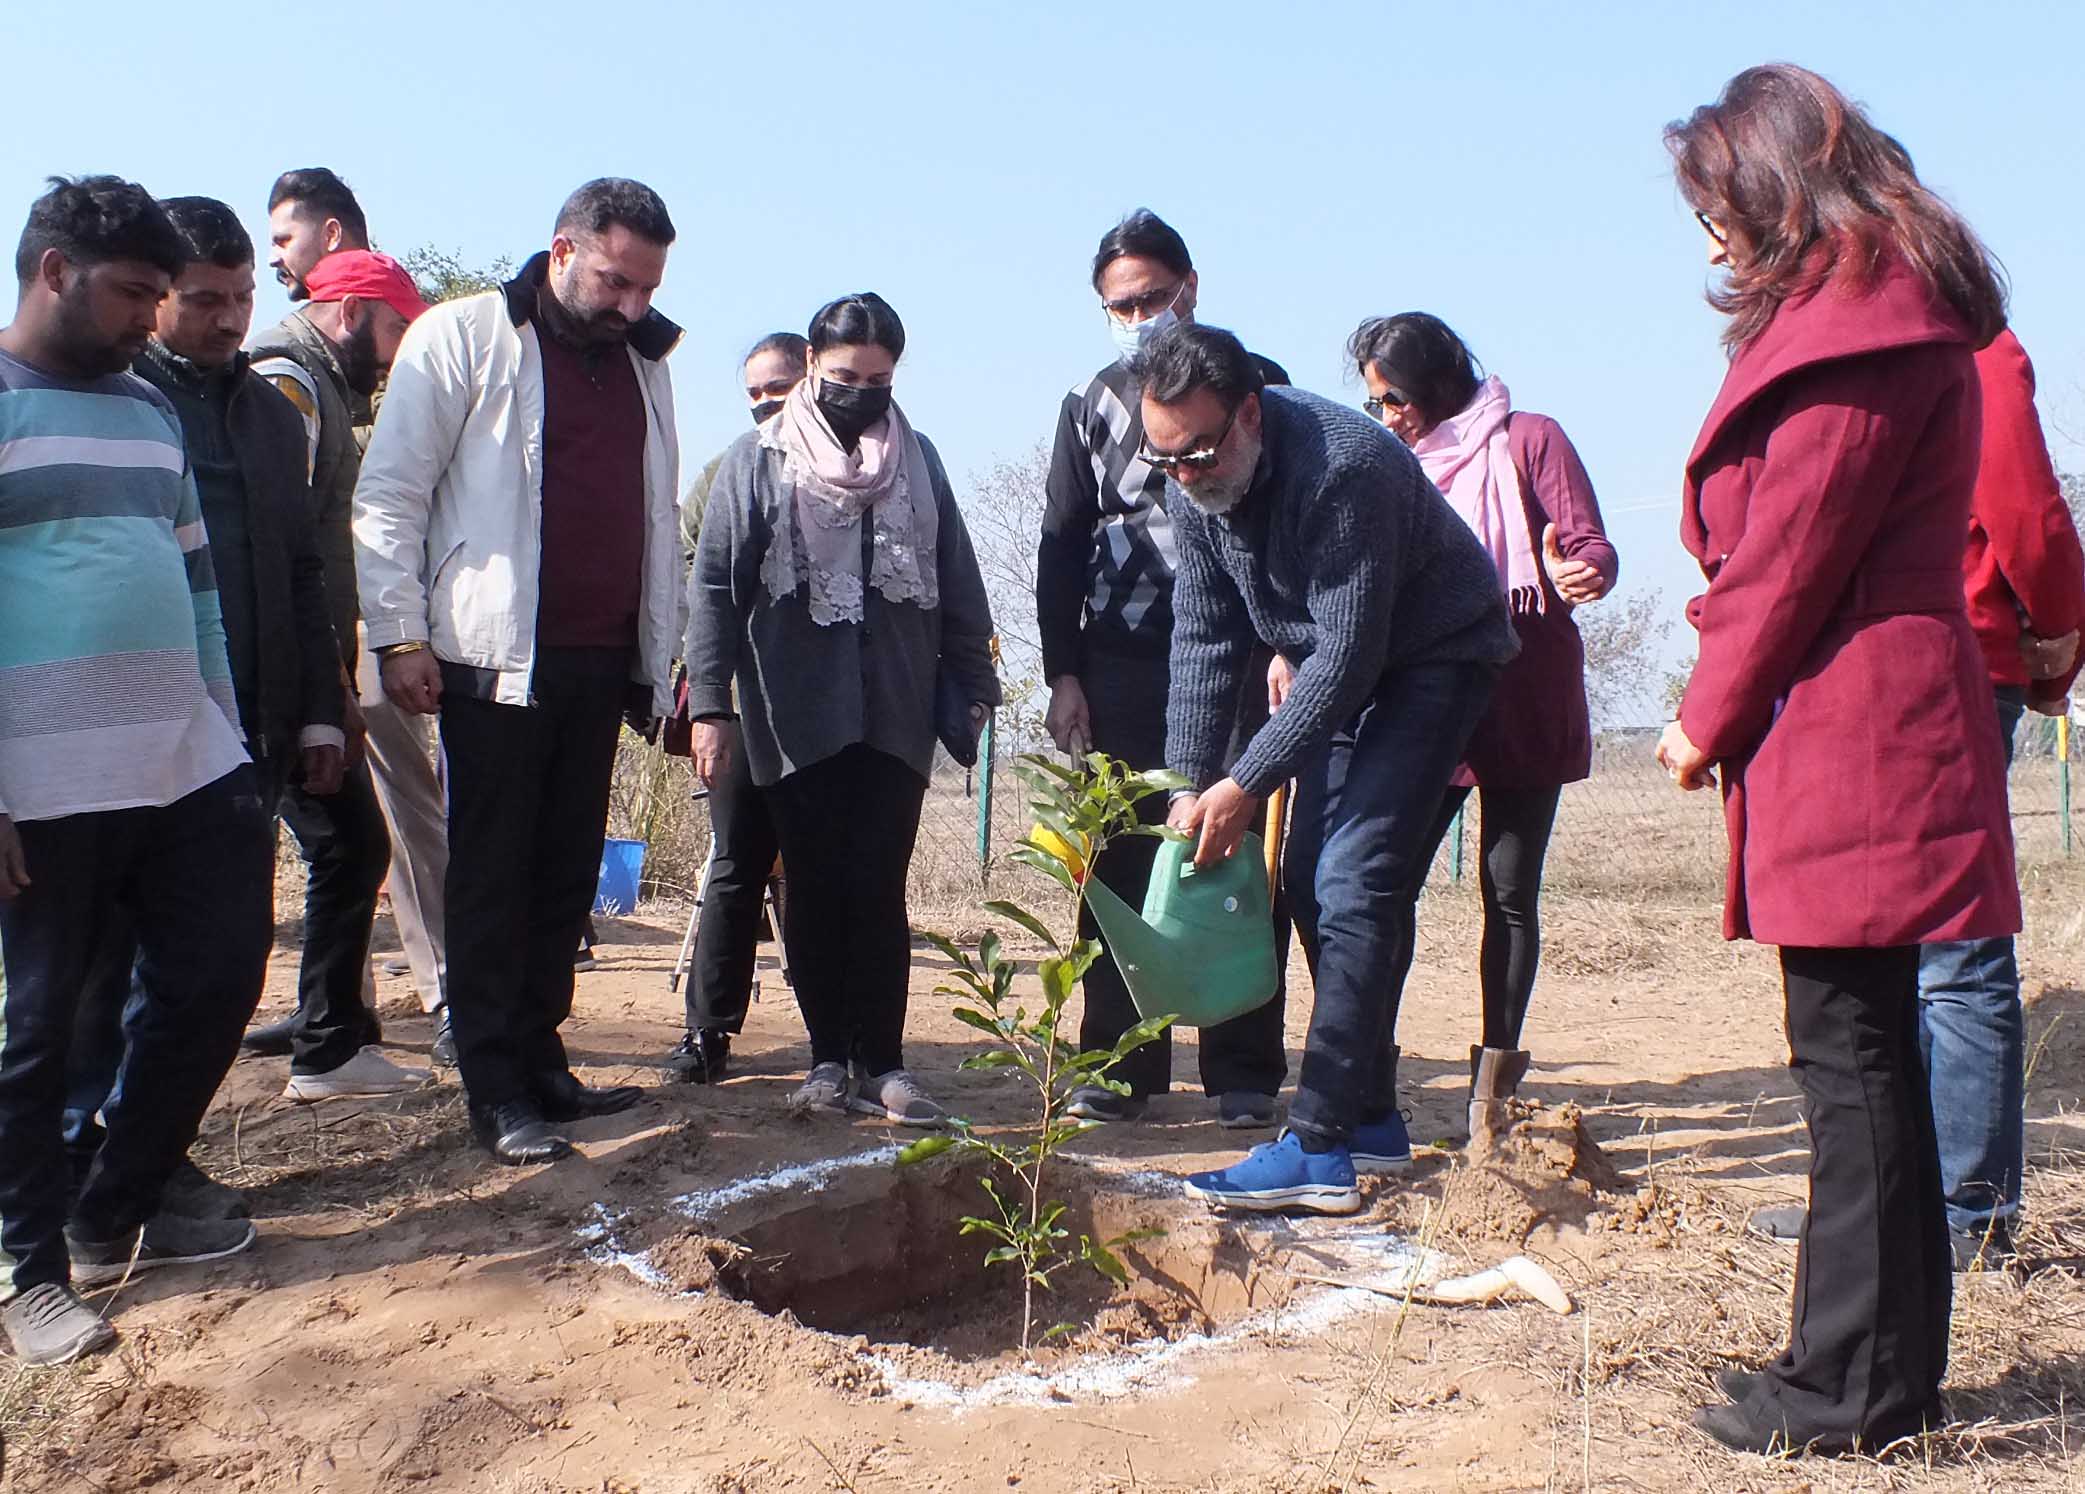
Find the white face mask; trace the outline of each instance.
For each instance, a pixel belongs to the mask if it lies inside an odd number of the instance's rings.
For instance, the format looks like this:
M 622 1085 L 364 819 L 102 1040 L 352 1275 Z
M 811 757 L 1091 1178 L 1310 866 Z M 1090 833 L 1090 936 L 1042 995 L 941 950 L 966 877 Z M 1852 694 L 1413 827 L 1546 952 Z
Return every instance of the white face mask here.
M 1169 306 L 1156 315 L 1137 323 L 1125 324 L 1111 315 L 1107 316 L 1109 330 L 1121 360 L 1127 363 L 1139 356 L 1158 335 L 1178 324 L 1179 318 L 1174 308 Z

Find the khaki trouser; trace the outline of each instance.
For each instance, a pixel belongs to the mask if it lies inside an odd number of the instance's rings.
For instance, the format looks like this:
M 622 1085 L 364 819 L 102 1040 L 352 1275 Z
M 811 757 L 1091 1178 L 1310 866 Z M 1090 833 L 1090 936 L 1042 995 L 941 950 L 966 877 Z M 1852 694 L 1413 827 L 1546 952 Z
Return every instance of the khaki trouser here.
M 361 704 L 367 727 L 367 748 L 377 798 L 391 833 L 393 851 L 388 883 L 393 914 L 423 1009 L 432 1012 L 446 999 L 446 939 L 443 889 L 448 860 L 445 794 L 435 768 L 432 719 L 399 710 L 383 694 L 378 663 L 364 643 L 357 673 Z

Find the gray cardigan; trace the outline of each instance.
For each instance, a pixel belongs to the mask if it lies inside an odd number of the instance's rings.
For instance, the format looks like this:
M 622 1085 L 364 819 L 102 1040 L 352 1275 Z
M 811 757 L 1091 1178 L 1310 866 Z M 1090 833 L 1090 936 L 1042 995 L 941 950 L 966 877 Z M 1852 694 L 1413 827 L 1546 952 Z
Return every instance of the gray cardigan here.
M 938 609 L 891 602 L 866 585 L 863 624 L 818 625 L 810 617 L 802 592 L 772 597 L 759 581 L 762 561 L 781 524 L 795 522 L 791 491 L 781 479 L 782 455 L 761 447 L 756 429 L 729 446 L 709 488 L 689 588 L 689 627 L 685 645 L 691 718 L 731 718 L 734 678 L 748 764 L 754 781 L 763 787 L 860 742 L 902 760 L 924 779 L 930 775 L 936 741 L 934 708 L 937 670 L 947 670 L 971 701 L 996 707 L 1002 695 L 989 650 L 994 625 L 972 545 L 937 451 L 920 436 L 938 505 Z
M 1166 763 L 1203 790 L 1222 778 L 1247 661 L 1257 637 L 1298 666 L 1291 693 L 1230 769 L 1230 778 L 1257 796 L 1285 781 L 1360 710 L 1387 674 L 1419 665 L 1462 662 L 1502 665 L 1519 649 L 1493 563 L 1402 443 L 1360 413 L 1299 390 L 1271 387 L 1262 392 L 1264 451 L 1250 489 L 1232 513 L 1213 518 L 1170 482 L 1166 498 L 1177 549 Z

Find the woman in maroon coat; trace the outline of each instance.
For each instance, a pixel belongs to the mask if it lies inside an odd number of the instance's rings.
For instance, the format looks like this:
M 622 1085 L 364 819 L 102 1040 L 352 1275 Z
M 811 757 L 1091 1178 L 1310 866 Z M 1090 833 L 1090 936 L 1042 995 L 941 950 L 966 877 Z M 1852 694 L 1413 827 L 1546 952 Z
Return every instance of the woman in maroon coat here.
M 1725 935 L 1781 945 L 1789 1043 L 1812 1140 L 1809 1218 L 1800 1244 L 1789 1347 L 1759 1374 L 1723 1374 L 1731 1402 L 1701 1411 L 1699 1425 L 1733 1448 L 1873 1449 L 1937 1422 L 1947 1345 L 1952 1266 L 1930 1103 L 1920 1057 L 1916 986 L 1920 943 L 2011 933 L 2020 920 L 1994 705 L 1962 599 L 1961 557 L 1978 457 L 1978 386 L 1971 355 L 2004 325 L 2003 289 L 1974 233 L 1919 183 L 1903 153 L 1822 77 L 1778 64 L 1741 73 L 1716 101 L 1666 130 L 1679 185 L 1729 276 L 1709 297 L 1729 318 L 1730 369 L 1686 464 L 1681 535 L 1710 583 L 1689 613 L 1700 634 L 1698 664 L 1657 755 L 1682 788 L 1705 787 L 1721 766 L 1730 844 Z
M 1480 880 L 1485 918 L 1479 959 L 1483 1040 L 1470 1049 L 1469 1135 L 1480 1150 L 1492 1141 L 1531 1062 L 1521 1040 L 1540 955 L 1539 897 L 1544 861 L 1563 785 L 1589 776 L 1592 750 L 1582 645 L 1571 609 L 1604 596 L 1615 583 L 1619 564 L 1582 461 L 1560 426 L 1548 416 L 1512 410 L 1506 387 L 1495 377 L 1483 378 L 1465 342 L 1439 318 L 1417 312 L 1369 319 L 1350 338 L 1347 351 L 1370 394 L 1365 408 L 1406 444 L 1491 554 L 1512 607 L 1521 652 L 1502 672 L 1488 710 L 1468 744 L 1465 768 L 1444 798 L 1424 866 L 1476 785 L 1480 814 Z

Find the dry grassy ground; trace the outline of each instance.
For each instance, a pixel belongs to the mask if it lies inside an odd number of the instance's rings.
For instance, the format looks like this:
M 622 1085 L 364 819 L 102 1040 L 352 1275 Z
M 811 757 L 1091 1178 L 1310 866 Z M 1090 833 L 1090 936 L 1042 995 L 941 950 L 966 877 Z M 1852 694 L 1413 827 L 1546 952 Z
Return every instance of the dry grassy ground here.
M 124 1335 L 118 1353 L 54 1373 L 0 1372 L 6 1490 L 486 1490 L 509 1494 L 724 1494 L 737 1490 L 1323 1490 L 1474 1488 L 2066 1490 L 2084 1486 L 2085 1134 L 2077 1116 L 2085 1043 L 2085 865 L 2055 855 L 2052 823 L 2022 833 L 2029 925 L 2022 946 L 2032 1052 L 2026 1270 L 1963 1280 L 1958 1293 L 1947 1429 L 1886 1459 L 1786 1464 L 1724 1453 L 1686 1426 L 1716 1367 L 1770 1355 L 1784 1331 L 1793 1255 L 1741 1231 L 1751 1206 L 1801 1195 L 1805 1143 L 1784 1058 L 1771 953 L 1717 939 L 1715 811 L 1618 767 L 1567 800 L 1550 886 L 1546 972 L 1530 1026 L 1537 1100 L 1576 1107 L 1622 1178 L 1597 1192 L 1559 1165 L 1493 1175 L 1465 1168 L 1456 1149 L 1478 922 L 1469 880 L 1430 891 L 1402 1031 L 1415 1138 L 1443 1138 L 1408 1179 L 1371 1193 L 1369 1218 L 1481 1265 L 1520 1247 L 1548 1264 L 1581 1304 L 1568 1318 L 1526 1303 L 1475 1310 L 1372 1303 L 1311 1317 L 1314 1296 L 1128 1395 L 951 1410 L 893 1377 L 874 1344 L 795 1326 L 718 1295 L 678 1296 L 586 1255 L 598 1203 L 648 1242 L 685 1229 L 667 1200 L 755 1174 L 887 1146 L 888 1127 L 788 1120 L 780 1100 L 806 1060 L 794 1010 L 770 967 L 731 1082 L 716 1090 L 665 1086 L 656 1062 L 675 1034 L 676 1002 L 664 989 L 682 914 L 664 905 L 606 928 L 603 970 L 582 978 L 569 1044 L 587 1078 L 661 1085 L 638 1111 L 581 1127 L 583 1157 L 535 1173 L 489 1170 L 468 1144 L 453 1083 L 387 1105 L 293 1108 L 280 1101 L 281 1062 L 242 1061 L 228 1081 L 196 1155 L 249 1194 L 263 1234 L 260 1248 L 214 1272 L 160 1272 L 95 1297 Z M 1142 1127 L 1096 1133 L 1081 1149 L 1117 1166 L 1176 1171 L 1236 1152 L 1193 1086 L 1192 1037 L 1175 1046 L 1177 1092 Z M 997 1076 L 956 1070 L 971 1043 L 935 995 L 936 960 L 918 954 L 910 1061 L 935 1090 L 983 1124 L 1013 1119 L 1012 1097 Z M 961 859 L 919 886 L 921 923 L 962 921 Z M 385 982 L 384 1017 L 402 1049 L 423 1049 L 428 1035 L 404 982 Z M 1252 1228 L 1224 1234 L 1222 1248 L 1264 1267 L 1276 1238 Z M 285 924 L 269 1009 L 287 1004 L 297 930 Z M 967 1387 L 996 1369 L 904 1350 Z M 1300 971 L 1288 1021 L 1293 1066 L 1309 1011 Z

